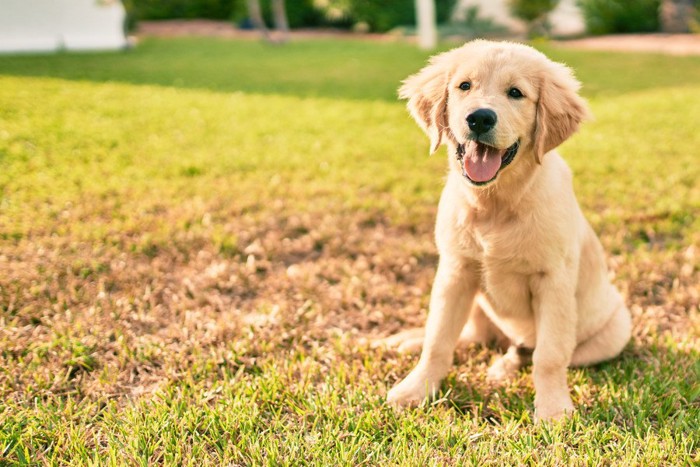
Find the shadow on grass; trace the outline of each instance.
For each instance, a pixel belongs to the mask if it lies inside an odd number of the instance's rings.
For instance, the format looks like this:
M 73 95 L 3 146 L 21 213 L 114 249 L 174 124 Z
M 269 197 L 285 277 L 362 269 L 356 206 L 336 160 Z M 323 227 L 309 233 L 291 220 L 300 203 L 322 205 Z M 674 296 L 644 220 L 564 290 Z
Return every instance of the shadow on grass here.
M 429 54 L 405 43 L 379 43 L 349 40 L 317 40 L 301 41 L 282 46 L 273 46 L 259 42 L 228 40 L 212 38 L 173 38 L 169 39 L 146 39 L 133 50 L 105 53 L 63 53 L 52 55 L 0 56 L 0 75 L 45 77 L 102 82 L 110 81 L 191 89 L 204 89 L 219 92 L 236 92 L 350 99 L 396 101 L 396 90 L 403 79 L 423 66 Z M 543 51 L 556 60 L 564 62 L 575 69 L 578 77 L 584 84 L 583 92 L 589 97 L 612 95 L 658 87 L 679 86 L 700 82 L 700 57 L 673 57 L 654 54 L 629 54 L 563 50 L 544 46 Z
M 118 52 L 90 53 L 63 53 L 52 55 L 0 56 L 0 75 L 45 77 L 102 82 L 110 81 L 191 89 L 201 89 L 219 92 L 240 92 L 296 96 L 395 101 L 397 89 L 401 80 L 418 69 L 426 60 L 427 54 L 408 44 L 371 43 L 349 40 L 301 41 L 282 46 L 252 41 L 241 41 L 210 38 L 174 38 L 170 39 L 146 39 L 134 49 Z

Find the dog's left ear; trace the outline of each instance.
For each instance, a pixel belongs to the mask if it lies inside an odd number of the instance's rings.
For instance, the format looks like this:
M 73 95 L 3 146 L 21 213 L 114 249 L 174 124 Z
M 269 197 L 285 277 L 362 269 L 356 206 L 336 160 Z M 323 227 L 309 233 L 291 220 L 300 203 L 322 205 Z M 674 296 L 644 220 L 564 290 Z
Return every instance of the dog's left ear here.
M 536 126 L 534 136 L 534 149 L 538 164 L 544 155 L 561 144 L 577 130 L 581 122 L 592 116 L 585 101 L 578 94 L 580 84 L 575 78 L 569 68 L 562 64 L 550 62 L 548 72 L 543 75 L 537 107 Z
M 399 89 L 399 98 L 408 100 L 407 106 L 412 116 L 429 137 L 431 143 L 430 154 L 434 153 L 443 141 L 444 132 L 448 131 L 448 123 L 447 110 L 449 71 L 447 56 L 448 52 L 433 57 L 428 65 L 415 74 L 407 78 Z

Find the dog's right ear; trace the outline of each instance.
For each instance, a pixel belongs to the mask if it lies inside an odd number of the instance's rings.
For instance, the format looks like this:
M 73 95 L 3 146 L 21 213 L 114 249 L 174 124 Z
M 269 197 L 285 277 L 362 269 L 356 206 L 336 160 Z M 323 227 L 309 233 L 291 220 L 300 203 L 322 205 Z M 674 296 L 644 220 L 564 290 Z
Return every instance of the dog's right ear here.
M 403 85 L 399 89 L 399 98 L 408 100 L 407 106 L 412 116 L 429 137 L 431 142 L 430 153 L 434 153 L 443 141 L 444 132 L 448 131 L 448 122 L 447 109 L 449 73 L 448 61 L 445 57 L 448 53 L 444 53 L 431 58 L 430 63 L 416 74 L 410 76 L 403 81 Z

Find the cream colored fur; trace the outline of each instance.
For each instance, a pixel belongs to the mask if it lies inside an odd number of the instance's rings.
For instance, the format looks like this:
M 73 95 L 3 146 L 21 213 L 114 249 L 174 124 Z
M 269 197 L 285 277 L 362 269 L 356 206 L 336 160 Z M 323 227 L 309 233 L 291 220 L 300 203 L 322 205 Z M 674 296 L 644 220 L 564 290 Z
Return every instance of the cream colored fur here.
M 431 151 L 447 143 L 450 168 L 438 208 L 435 233 L 440 259 L 433 287 L 425 330 L 406 331 L 384 342 L 409 351 L 422 346 L 421 357 L 411 373 L 388 392 L 388 402 L 399 405 L 413 404 L 434 395 L 451 366 L 456 341 L 483 342 L 494 336 L 505 335 L 511 347 L 489 370 L 489 378 L 496 381 L 510 376 L 525 363 L 518 348 L 535 349 L 532 355 L 536 419 L 555 419 L 573 410 L 567 382 L 568 366 L 593 364 L 617 356 L 629 340 L 631 329 L 630 315 L 620 294 L 609 281 L 602 246 L 581 212 L 573 192 L 571 171 L 554 149 L 577 130 L 579 123 L 589 116 L 586 104 L 577 94 L 579 84 L 566 66 L 553 62 L 534 49 L 521 44 L 474 41 L 433 58 L 423 70 L 405 80 L 399 95 L 407 100 L 411 114 L 431 139 Z M 465 117 L 480 107 L 494 110 L 499 118 L 493 130 L 497 148 L 506 148 L 519 140 L 521 146 L 514 160 L 486 186 L 476 186 L 463 176 L 456 154 L 457 144 L 465 143 L 469 130 Z M 507 95 L 511 86 L 520 89 L 525 97 L 517 100 Z M 466 92 L 458 87 L 466 80 L 473 86 Z

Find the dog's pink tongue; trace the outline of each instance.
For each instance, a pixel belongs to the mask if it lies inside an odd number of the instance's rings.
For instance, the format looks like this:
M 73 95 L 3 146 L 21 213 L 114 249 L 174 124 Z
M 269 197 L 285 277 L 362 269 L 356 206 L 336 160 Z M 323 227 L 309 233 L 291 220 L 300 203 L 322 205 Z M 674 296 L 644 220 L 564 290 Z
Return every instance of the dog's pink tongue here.
M 470 179 L 476 182 L 485 182 L 494 178 L 501 165 L 502 153 L 503 151 L 493 147 L 473 141 L 470 141 L 465 148 L 464 165 L 465 170 Z

